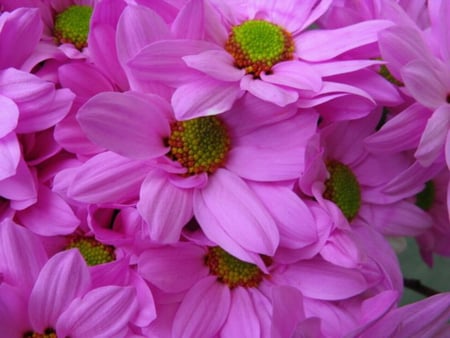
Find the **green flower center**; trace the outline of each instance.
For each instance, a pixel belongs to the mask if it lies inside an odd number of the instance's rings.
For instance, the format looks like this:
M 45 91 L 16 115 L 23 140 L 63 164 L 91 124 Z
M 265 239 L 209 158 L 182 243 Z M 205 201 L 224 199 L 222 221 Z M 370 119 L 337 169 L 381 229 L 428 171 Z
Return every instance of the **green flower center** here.
M 216 116 L 208 116 L 185 121 L 177 121 L 171 124 L 171 134 L 166 142 L 170 148 L 168 156 L 172 159 L 177 161 L 188 170 L 187 175 L 193 175 L 205 172 L 211 174 L 224 164 L 228 152 L 230 148 L 230 139 L 225 126 Z
M 434 181 L 428 181 L 425 185 L 425 187 L 421 192 L 416 195 L 416 202 L 415 204 L 422 209 L 426 211 L 427 211 L 433 206 L 435 198 L 435 186 L 433 182 Z
M 259 77 L 262 72 L 270 72 L 272 67 L 279 62 L 293 59 L 295 47 L 291 34 L 279 26 L 263 20 L 250 20 L 233 27 L 224 48 L 233 56 L 235 62 L 235 66 L 241 69 L 245 69 L 247 74 L 251 74 L 255 77 Z
M 239 286 L 246 287 L 257 287 L 263 279 L 264 274 L 256 265 L 242 261 L 229 254 L 221 248 L 216 246 L 216 247 L 208 247 L 208 253 L 205 258 L 205 264 L 209 267 L 211 274 L 216 275 L 219 281 L 226 284 L 231 288 Z
M 55 19 L 54 30 L 53 32 L 56 42 L 60 44 L 67 43 L 72 43 L 76 48 L 81 49 L 87 46 L 87 41 L 89 29 L 89 25 L 92 13 L 92 8 L 88 6 L 76 6 L 76 5 L 68 8 L 64 11 L 58 14 Z
M 56 332 L 52 328 L 49 328 L 45 329 L 43 334 L 37 333 L 30 331 L 23 334 L 23 338 L 57 338 Z
M 325 185 L 326 188 L 323 197 L 332 201 L 339 207 L 348 220 L 352 220 L 358 212 L 361 204 L 361 196 L 359 183 L 351 170 L 345 165 L 337 161 L 329 161 L 327 164 L 327 169 L 329 173 L 330 177 L 326 180 Z
M 68 249 L 76 248 L 78 249 L 88 265 L 91 266 L 97 265 L 110 262 L 115 260 L 114 246 L 106 245 L 97 241 L 95 238 L 89 237 L 82 237 L 74 236 L 66 247 Z

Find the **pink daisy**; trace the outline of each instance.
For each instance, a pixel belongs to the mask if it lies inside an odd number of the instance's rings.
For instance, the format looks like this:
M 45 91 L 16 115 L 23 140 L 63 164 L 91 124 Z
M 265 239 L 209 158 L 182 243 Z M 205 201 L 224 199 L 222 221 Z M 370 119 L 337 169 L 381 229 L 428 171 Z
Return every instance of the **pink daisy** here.
M 228 112 L 219 117 L 205 117 L 184 121 L 175 120 L 170 106 L 160 97 L 135 93 L 102 93 L 89 100 L 78 112 L 78 120 L 89 138 L 97 144 L 115 152 L 105 152 L 93 157 L 78 169 L 70 172 L 68 197 L 91 203 L 134 203 L 138 198 L 137 193 L 140 188 L 137 208 L 148 224 L 151 238 L 164 243 L 176 242 L 179 238 L 182 228 L 194 215 L 209 238 L 236 255 L 245 255 L 243 250 L 272 255 L 278 245 L 279 233 L 272 216 L 245 181 L 273 182 L 297 179 L 302 169 L 304 148 L 307 140 L 315 132 L 317 115 L 312 112 L 297 114 L 295 107 L 280 108 L 249 96 L 241 100 Z M 248 225 L 245 230 L 235 226 L 243 221 Z
M 297 101 L 300 95 L 309 101 L 310 107 L 315 96 L 358 95 L 371 102 L 370 96 L 365 92 L 354 87 L 332 81 L 326 81 L 321 77 L 351 72 L 378 62 L 369 60 L 333 61 L 335 57 L 354 48 L 377 41 L 377 33 L 393 24 L 387 21 L 370 21 L 335 30 L 306 30 L 310 25 L 326 11 L 331 2 L 313 0 L 303 1 L 291 0 L 282 2 L 271 1 L 257 2 L 242 2 L 190 1 L 180 11 L 172 26 L 175 39 L 162 39 L 146 46 L 129 62 L 132 75 L 142 83 L 160 82 L 176 87 L 172 99 L 175 115 L 178 119 L 187 119 L 200 116 L 219 114 L 229 109 L 237 98 L 248 92 L 260 99 L 284 106 Z M 321 63 L 327 70 L 316 70 L 313 66 Z M 185 30 L 185 22 L 189 22 L 190 30 Z M 169 76 L 174 73 L 173 69 L 179 70 L 176 76 Z M 191 18 L 194 14 L 199 17 L 193 22 Z

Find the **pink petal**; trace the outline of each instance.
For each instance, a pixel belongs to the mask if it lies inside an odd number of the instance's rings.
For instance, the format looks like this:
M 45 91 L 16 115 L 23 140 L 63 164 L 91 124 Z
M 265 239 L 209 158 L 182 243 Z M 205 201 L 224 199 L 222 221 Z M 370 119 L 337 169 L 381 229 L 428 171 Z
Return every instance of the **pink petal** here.
M 215 277 L 211 276 L 203 279 L 191 288 L 186 294 L 175 316 L 173 327 L 172 336 L 182 338 L 212 337 L 217 334 L 227 317 L 231 303 L 230 289 L 226 286 L 217 282 Z
M 295 91 L 286 89 L 272 84 L 268 82 L 257 79 L 256 80 L 251 76 L 244 76 L 241 81 L 240 84 L 241 89 L 249 91 L 252 94 L 260 99 L 271 102 L 279 106 L 283 107 L 291 103 L 293 103 L 298 100 L 298 95 Z
M 206 76 L 196 81 L 181 86 L 175 91 L 172 97 L 172 103 L 175 115 L 178 120 L 184 120 L 202 116 L 216 115 L 224 112 L 231 108 L 236 99 L 240 96 L 241 91 L 236 83 L 221 82 Z
M 379 32 L 393 25 L 392 22 L 385 20 L 369 20 L 342 28 L 331 30 L 313 30 L 303 33 L 295 39 L 297 55 L 302 59 L 310 61 L 319 61 L 328 60 L 352 49 L 377 41 Z
M 0 162 L 0 180 L 13 176 L 16 172 L 19 161 L 21 157 L 21 148 L 16 136 L 14 132 L 1 138 L 0 139 L 0 158 L 2 159 Z
M 59 318 L 56 324 L 56 332 L 58 336 L 64 337 L 68 336 L 73 337 L 123 337 L 128 330 L 128 323 L 137 310 L 136 290 L 132 287 L 123 287 L 111 285 L 94 289 L 86 294 L 82 299 L 75 299 Z
M 134 95 L 130 95 L 119 93 L 100 93 L 91 99 L 79 109 L 77 119 L 86 135 L 94 142 L 99 145 L 115 152 L 121 155 L 136 159 L 147 159 L 157 157 L 165 154 L 168 150 L 163 143 L 163 139 L 170 134 L 170 129 L 168 121 L 164 119 L 163 114 L 157 105 L 153 105 L 149 102 L 139 98 Z
M 40 270 L 47 260 L 47 254 L 39 238 L 22 226 L 20 226 L 8 219 L 4 219 L 0 224 L 0 241 L 2 244 L 0 247 L 0 270 L 6 283 L 13 285 L 20 285 L 22 290 L 31 290 L 38 275 Z
M 311 64 L 312 69 L 323 77 L 348 73 L 354 72 L 375 65 L 379 65 L 385 62 L 378 60 L 338 60 L 336 61 L 323 62 L 315 64 Z
M 240 337 L 244 338 L 261 337 L 259 319 L 254 307 L 259 305 L 258 304 L 254 304 L 247 290 L 241 287 L 236 287 L 231 293 L 231 300 L 230 309 L 226 320 L 221 330 L 221 335 L 224 337 Z
M 439 74 L 429 65 L 425 61 L 415 60 L 404 66 L 401 72 L 405 85 L 415 99 L 423 105 L 432 109 L 435 109 L 446 102 L 446 98 L 450 88 L 446 88 L 446 84 Z
M 148 250 L 139 257 L 138 266 L 139 274 L 145 279 L 165 292 L 175 293 L 191 289 L 196 282 L 208 275 L 209 269 L 204 263 L 206 252 L 204 248 L 188 243 L 180 243 L 174 245 Z
M 310 90 L 314 92 L 320 91 L 322 84 L 321 75 L 306 63 L 296 60 L 294 61 L 287 61 L 276 64 L 272 69 L 271 74 L 267 75 L 264 73 L 260 74 L 262 80 L 270 83 L 305 90 Z
M 17 214 L 17 216 L 21 223 L 27 227 L 32 231 L 40 235 L 47 236 L 65 235 L 71 233 L 76 229 L 80 222 L 66 201 L 43 185 L 41 185 L 38 192 L 39 196 L 37 203 Z
M 203 40 L 205 31 L 204 18 L 204 6 L 203 1 L 200 1 L 190 1 L 185 4 L 180 10 L 176 18 L 173 22 L 171 26 L 171 30 L 175 36 L 179 38 L 199 40 Z M 195 21 L 191 19 L 195 17 Z
M 41 271 L 30 295 L 29 304 L 29 317 L 34 330 L 42 332 L 49 327 L 54 327 L 58 318 L 68 307 L 73 299 L 82 295 L 88 290 L 90 283 L 90 278 L 88 269 L 85 261 L 77 249 L 72 249 L 58 253 L 50 258 Z
M 301 320 L 305 319 L 305 315 L 303 307 L 303 297 L 300 291 L 295 288 L 287 286 L 277 286 L 272 289 L 273 316 L 272 331 L 272 337 L 274 338 L 293 337 L 293 334 L 297 325 Z
M 444 149 L 448 132 L 450 128 L 450 105 L 443 105 L 434 112 L 427 122 L 426 126 L 419 143 L 415 156 L 422 165 L 427 166 L 431 165 L 439 156 L 444 153 Z
M 137 200 L 142 182 L 149 171 L 149 167 L 139 162 L 133 161 L 110 152 L 105 152 L 91 158 L 78 169 L 68 190 L 68 195 L 76 200 L 93 203 L 123 203 Z
M 361 261 L 362 253 L 357 244 L 354 240 L 350 232 L 347 232 L 340 229 L 336 229 L 332 234 L 323 247 L 320 253 L 323 258 L 332 264 L 337 265 L 343 267 L 352 268 L 356 268 L 361 265 Z
M 19 115 L 18 107 L 16 105 L 12 100 L 7 97 L 0 95 L 0 105 L 2 108 L 2 114 L 0 114 L 0 138 L 2 138 L 16 128 Z
M 270 214 L 257 197 L 250 189 L 242 179 L 227 170 L 220 169 L 210 178 L 208 186 L 194 195 L 194 212 L 200 225 L 204 230 L 208 237 L 208 233 L 213 234 L 214 229 L 209 220 L 215 220 L 224 231 L 229 234 L 232 239 L 244 248 L 253 252 L 269 255 L 273 255 L 279 243 L 279 234 L 276 226 Z M 217 238 L 209 238 L 215 242 Z M 235 226 L 240 223 L 242 226 Z M 197 212 L 201 210 L 201 214 Z M 220 239 L 218 243 L 220 246 Z
M 159 170 L 153 170 L 148 174 L 141 187 L 140 195 L 140 199 L 137 205 L 137 209 L 147 223 L 149 231 L 150 238 L 161 243 L 174 243 L 179 240 L 182 228 L 192 217 L 193 213 L 192 200 L 193 202 L 192 190 L 181 189 L 168 182 L 167 174 Z

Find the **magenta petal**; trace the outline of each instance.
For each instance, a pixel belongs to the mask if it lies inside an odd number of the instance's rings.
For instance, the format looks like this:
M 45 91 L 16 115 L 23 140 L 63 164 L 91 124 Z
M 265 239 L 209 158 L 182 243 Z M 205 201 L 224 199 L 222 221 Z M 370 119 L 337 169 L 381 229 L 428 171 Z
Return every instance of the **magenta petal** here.
M 246 288 L 238 287 L 231 292 L 231 301 L 229 313 L 225 322 L 221 330 L 221 336 L 226 337 L 240 337 L 244 338 L 261 337 L 260 326 L 258 315 L 254 307 L 259 305 L 258 304 L 254 304 Z
M 179 243 L 176 245 L 163 247 L 146 251 L 139 257 L 138 266 L 139 274 L 145 279 L 165 292 L 176 293 L 190 289 L 197 281 L 208 275 L 209 269 L 204 263 L 206 252 L 204 248 L 188 243 Z
M 261 74 L 261 79 L 267 82 L 304 90 L 309 90 L 317 92 L 321 89 L 322 83 L 321 77 L 317 71 L 306 63 L 297 60 L 295 61 L 286 61 L 275 65 L 272 69 L 272 72 L 269 76 L 264 73 Z
M 124 156 L 136 159 L 147 159 L 157 157 L 165 154 L 169 150 L 164 146 L 163 139 L 170 134 L 169 124 L 157 105 L 150 104 L 147 100 L 140 99 L 134 95 L 130 95 L 119 93 L 100 93 L 91 99 L 79 109 L 77 118 L 83 130 L 92 141 L 99 145 Z
M 300 58 L 310 61 L 319 61 L 328 60 L 352 49 L 377 41 L 379 32 L 393 25 L 392 22 L 385 20 L 370 20 L 341 28 L 332 30 L 311 30 L 302 34 L 296 38 L 297 53 Z
M 18 284 L 24 290 L 31 290 L 38 275 L 40 270 L 47 260 L 47 255 L 41 241 L 27 229 L 14 223 L 11 220 L 7 219 L 0 223 L 0 241 L 2 244 L 0 247 L 0 270 L 5 282 L 13 285 Z
M 137 209 L 149 226 L 149 232 L 150 238 L 161 243 L 174 243 L 179 240 L 182 228 L 192 217 L 193 213 L 192 200 L 192 190 L 178 188 L 169 182 L 167 174 L 159 170 L 153 170 L 148 175 L 142 184 L 140 194 L 140 199 L 137 205 Z
M 63 251 L 51 257 L 41 271 L 31 293 L 29 301 L 29 317 L 34 330 L 42 332 L 48 327 L 54 327 L 58 318 L 67 308 L 73 299 L 82 295 L 87 291 L 90 285 L 90 277 L 87 265 L 77 248 L 72 250 Z
M 12 133 L 0 139 L 0 158 L 2 159 L 0 162 L 0 180 L 13 176 L 16 172 L 19 161 L 21 157 L 21 148 L 16 136 L 14 133 Z
M 298 93 L 292 90 L 285 89 L 276 85 L 258 79 L 254 79 L 250 76 L 244 76 L 240 82 L 240 86 L 242 90 L 246 90 L 255 96 L 262 100 L 268 101 L 282 107 L 283 107 L 298 100 Z
M 15 129 L 17 125 L 19 114 L 18 108 L 12 100 L 7 97 L 0 95 L 0 105 L 2 108 L 2 114 L 0 114 L 0 139 Z
M 272 331 L 272 337 L 274 338 L 293 337 L 293 334 L 297 325 L 301 320 L 305 319 L 305 315 L 303 307 L 303 297 L 300 291 L 295 288 L 287 286 L 277 286 L 272 289 L 273 316 Z
M 110 152 L 105 152 L 93 157 L 78 168 L 73 180 L 68 190 L 69 197 L 81 201 L 95 203 L 124 203 L 137 200 L 142 182 L 149 171 L 149 167 L 139 162 L 130 160 Z
M 186 294 L 175 316 L 172 333 L 172 337 L 185 338 L 212 337 L 216 335 L 226 319 L 229 311 L 231 300 L 230 289 L 224 284 L 217 283 L 216 277 L 211 276 L 203 279 L 191 288 Z
M 224 112 L 231 108 L 236 99 L 238 98 L 241 92 L 237 83 L 222 82 L 205 76 L 196 81 L 179 87 L 174 93 L 172 97 L 172 104 L 176 118 L 180 120 L 184 120 L 202 116 L 216 115 Z
M 66 201 L 43 185 L 40 185 L 38 193 L 38 202 L 17 214 L 17 216 L 21 223 L 26 226 L 32 231 L 43 236 L 49 236 L 64 235 L 72 233 L 80 223 L 79 219 L 75 215 L 71 208 Z
M 425 129 L 423 133 L 417 150 L 415 156 L 422 165 L 428 166 L 437 159 L 439 155 L 443 154 L 448 131 L 450 126 L 450 105 L 443 105 L 435 111 L 427 122 Z
M 255 194 L 242 179 L 225 169 L 219 169 L 209 180 L 208 186 L 194 195 L 194 211 L 199 223 L 202 228 L 209 228 L 204 232 L 214 233 L 214 228 L 209 224 L 216 223 L 209 220 L 212 218 L 236 242 L 241 246 L 249 251 L 269 255 L 273 255 L 279 243 L 279 233 L 273 218 Z M 210 238 L 214 241 L 218 238 Z
M 203 1 L 189 1 L 185 6 L 181 8 L 176 18 L 172 24 L 171 29 L 174 35 L 179 38 L 200 40 L 204 39 L 205 28 L 204 19 L 204 6 Z M 195 17 L 195 20 L 191 19 Z
M 83 298 L 74 300 L 59 318 L 56 324 L 56 332 L 58 336 L 65 337 L 124 337 L 128 329 L 128 323 L 137 310 L 136 290 L 131 287 L 123 287 L 111 285 L 97 288 L 87 293 Z

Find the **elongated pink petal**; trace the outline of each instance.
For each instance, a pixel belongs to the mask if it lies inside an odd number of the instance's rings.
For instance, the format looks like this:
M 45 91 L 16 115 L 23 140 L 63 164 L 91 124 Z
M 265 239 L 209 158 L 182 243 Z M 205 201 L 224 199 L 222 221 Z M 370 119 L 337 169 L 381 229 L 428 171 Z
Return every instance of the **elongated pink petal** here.
M 303 307 L 303 297 L 300 291 L 295 288 L 287 286 L 277 286 L 272 289 L 273 317 L 272 330 L 272 337 L 275 338 L 292 337 L 298 323 L 305 318 L 305 315 Z
M 165 154 L 169 150 L 164 146 L 163 139 L 170 134 L 169 124 L 157 105 L 152 105 L 149 102 L 134 96 L 118 93 L 100 93 L 91 99 L 79 109 L 77 118 L 83 130 L 90 139 L 97 144 L 124 156 L 136 159 L 147 159 L 157 157 Z
M 20 285 L 21 288 L 31 290 L 40 270 L 47 260 L 47 255 L 41 242 L 38 237 L 22 226 L 20 226 L 8 219 L 0 223 L 0 268 L 5 282 L 14 285 Z
M 172 104 L 176 118 L 180 120 L 184 120 L 202 116 L 216 115 L 224 112 L 231 108 L 236 99 L 240 96 L 241 92 L 237 83 L 222 82 L 205 76 L 196 81 L 179 87 L 174 93 L 172 97 Z
M 193 212 L 192 202 L 193 198 L 191 189 L 182 189 L 171 184 L 167 177 L 167 174 L 159 170 L 153 170 L 147 176 L 142 185 L 140 193 L 140 199 L 136 207 L 148 225 L 150 238 L 161 243 L 174 243 L 179 240 L 182 228 L 192 218 Z
M 189 2 L 181 8 L 176 18 L 171 26 L 171 30 L 176 37 L 181 38 L 199 40 L 203 40 L 205 32 L 204 17 L 204 6 L 203 1 L 197 0 L 189 1 Z M 194 16 L 196 20 L 191 20 Z
M 270 214 L 255 194 L 246 184 L 242 179 L 225 169 L 219 169 L 210 179 L 208 185 L 194 196 L 194 212 L 202 228 L 209 228 L 209 233 L 214 233 L 213 226 L 209 224 L 209 219 L 212 219 L 214 225 L 218 223 L 221 228 L 240 245 L 244 248 L 252 252 L 269 255 L 273 255 L 279 243 L 279 234 L 276 226 Z M 196 212 L 201 208 L 207 210 L 202 210 L 200 214 Z M 216 237 L 211 239 L 216 242 Z
M 139 189 L 149 170 L 148 166 L 136 161 L 133 161 L 110 152 L 105 152 L 91 158 L 78 169 L 68 190 L 68 195 L 72 198 L 81 201 L 95 203 L 124 203 L 137 200 L 139 195 Z
M 343 53 L 352 49 L 372 43 L 377 41 L 379 32 L 393 25 L 392 22 L 385 20 L 369 20 L 342 28 L 331 30 L 313 30 L 306 32 L 295 38 L 297 55 L 302 59 L 310 61 L 319 61 L 328 60 Z
M 66 310 L 59 318 L 56 324 L 56 332 L 58 336 L 83 337 L 119 337 L 124 336 L 128 329 L 128 323 L 137 310 L 136 290 L 132 287 L 123 287 L 111 285 L 97 288 L 89 292 L 81 299 L 75 299 Z
M 138 266 L 139 273 L 145 279 L 162 290 L 167 292 L 174 293 L 184 291 L 189 289 L 197 282 L 208 275 L 209 269 L 204 263 L 206 252 L 204 248 L 188 243 L 179 243 L 175 245 L 158 248 L 154 250 L 149 250 L 145 252 L 139 257 Z
M 87 265 L 77 248 L 58 253 L 49 259 L 41 271 L 30 295 L 29 304 L 29 317 L 34 330 L 42 332 L 49 327 L 54 327 L 58 318 L 68 307 L 74 298 L 82 296 L 87 291 L 90 285 L 90 277 Z
M 13 176 L 16 172 L 19 162 L 21 155 L 21 149 L 15 133 L 11 133 L 1 138 L 0 139 L 0 158 L 2 159 L 0 162 L 0 180 Z
M 175 316 L 172 334 L 173 337 L 185 338 L 212 337 L 219 331 L 225 321 L 229 311 L 231 300 L 230 290 L 226 285 L 218 283 L 215 276 L 205 278 L 200 281 L 189 290 L 185 296 Z
M 259 306 L 254 304 L 247 290 L 241 287 L 236 287 L 231 293 L 231 300 L 230 309 L 226 320 L 221 330 L 221 334 L 225 337 L 240 337 L 244 338 L 261 337 L 259 319 L 255 310 L 255 306 Z
M 6 96 L 0 95 L 0 105 L 2 108 L 2 114 L 0 114 L 0 139 L 15 129 L 17 125 L 19 114 L 18 108 L 14 102 Z
M 43 236 L 52 236 L 69 234 L 73 232 L 79 224 L 80 222 L 66 201 L 43 185 L 41 185 L 38 191 L 39 197 L 37 203 L 19 213 L 17 216 L 21 223 L 26 226 L 32 231 Z
M 246 76 L 241 79 L 240 86 L 242 90 L 246 90 L 252 94 L 260 99 L 271 102 L 279 106 L 283 107 L 287 105 L 295 102 L 298 98 L 298 94 L 293 90 L 289 90 L 262 80 L 254 79 L 250 76 Z

